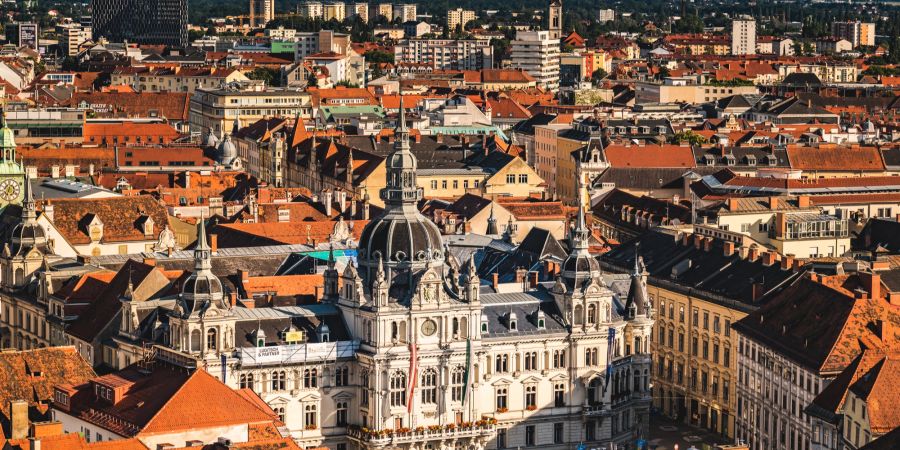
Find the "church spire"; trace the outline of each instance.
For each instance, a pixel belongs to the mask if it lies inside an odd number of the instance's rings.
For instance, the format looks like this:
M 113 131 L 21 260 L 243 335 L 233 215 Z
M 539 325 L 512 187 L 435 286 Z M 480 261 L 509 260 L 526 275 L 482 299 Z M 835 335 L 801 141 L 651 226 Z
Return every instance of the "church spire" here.
M 494 205 L 492 201 L 489 218 L 487 220 L 487 226 L 486 235 L 490 236 L 494 236 L 499 235 L 499 232 L 496 218 L 494 215 Z
M 198 223 L 198 233 L 197 244 L 194 250 L 195 267 L 195 271 L 207 270 L 211 270 L 211 249 L 208 244 L 206 233 L 205 219 L 201 216 L 201 217 Z
M 30 174 L 26 173 L 24 185 L 24 193 L 22 207 L 22 220 L 29 223 L 35 221 L 37 216 L 35 203 L 31 186 L 31 179 Z
M 386 159 L 387 182 L 385 187 L 381 191 L 381 197 L 384 201 L 388 210 L 398 208 L 409 210 L 415 209 L 418 202 L 422 197 L 422 192 L 417 185 L 416 178 L 417 159 L 411 151 L 409 133 L 406 122 L 404 103 L 404 99 L 401 94 L 400 99 L 399 124 L 395 131 L 395 143 L 394 150 Z
M 571 233 L 571 241 L 572 249 L 585 250 L 589 249 L 589 239 L 590 233 L 587 227 L 584 208 L 583 192 L 584 188 L 580 168 L 576 176 L 578 212 L 575 226 Z

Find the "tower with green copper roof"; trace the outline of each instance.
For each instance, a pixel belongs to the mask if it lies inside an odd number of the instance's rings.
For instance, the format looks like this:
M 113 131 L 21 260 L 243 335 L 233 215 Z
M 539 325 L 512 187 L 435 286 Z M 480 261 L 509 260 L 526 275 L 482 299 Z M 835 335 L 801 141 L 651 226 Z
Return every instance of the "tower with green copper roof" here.
M 4 110 L 0 110 L 0 206 L 5 206 L 11 203 L 21 203 L 23 199 L 25 176 L 24 167 L 16 160 L 16 148 L 14 132 L 8 125 L 5 112 Z

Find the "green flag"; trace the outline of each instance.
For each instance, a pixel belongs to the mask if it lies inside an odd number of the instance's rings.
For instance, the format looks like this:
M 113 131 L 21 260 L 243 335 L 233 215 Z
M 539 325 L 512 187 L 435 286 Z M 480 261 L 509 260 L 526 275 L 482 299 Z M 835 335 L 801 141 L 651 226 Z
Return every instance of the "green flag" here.
M 466 356 L 465 370 L 463 383 L 462 400 L 462 404 L 464 405 L 466 401 L 469 388 L 469 384 L 471 367 L 471 339 L 467 339 Z

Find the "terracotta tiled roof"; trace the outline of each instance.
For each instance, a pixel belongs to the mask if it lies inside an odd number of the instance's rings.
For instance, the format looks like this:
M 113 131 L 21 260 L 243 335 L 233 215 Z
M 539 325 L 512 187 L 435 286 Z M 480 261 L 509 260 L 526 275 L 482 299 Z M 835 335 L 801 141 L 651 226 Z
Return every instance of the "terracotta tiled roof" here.
M 242 286 L 245 291 L 248 298 L 252 297 L 255 294 L 270 293 L 280 296 L 309 296 L 316 295 L 316 286 L 323 286 L 323 276 L 320 274 L 302 274 L 298 275 L 266 276 L 251 277 L 242 282 Z
M 900 410 L 897 406 L 897 402 L 900 397 L 900 354 L 895 351 L 886 353 L 881 360 L 868 371 L 856 380 L 849 388 L 852 392 L 867 403 L 869 425 L 873 434 L 879 435 L 887 433 L 900 426 Z
M 218 244 L 220 248 L 291 244 L 306 244 L 314 241 L 318 243 L 325 242 L 332 233 L 337 222 L 333 221 L 319 221 L 315 222 L 293 222 L 217 224 L 210 232 L 217 234 Z M 367 221 L 363 220 L 355 220 L 351 231 L 354 238 L 358 240 Z
M 88 244 L 92 242 L 89 235 L 88 224 L 95 216 L 103 223 L 103 235 L 99 242 L 106 243 L 155 240 L 158 234 L 168 223 L 167 210 L 157 200 L 149 196 L 140 196 L 136 197 L 113 197 L 94 199 L 59 199 L 47 200 L 46 204 L 54 205 L 54 226 L 71 244 Z M 147 218 L 151 218 L 155 224 L 152 236 L 145 235 L 139 223 Z
M 690 168 L 695 167 L 695 160 L 691 147 L 674 145 L 646 146 L 633 146 L 609 145 L 603 150 L 607 160 L 612 167 L 629 167 Z
M 533 116 L 527 109 L 517 102 L 507 97 L 503 97 L 498 99 L 488 99 L 488 104 L 491 109 L 491 117 L 498 119 L 518 119 L 523 120 Z
M 89 122 L 84 124 L 83 131 L 84 143 L 113 145 L 114 141 L 123 145 L 127 143 L 144 143 L 148 144 L 155 143 L 159 144 L 168 143 L 178 138 L 182 135 L 170 125 L 166 123 L 134 123 L 130 122 L 114 123 L 101 123 Z
M 77 92 L 62 105 L 76 107 L 85 103 L 101 117 L 164 117 L 170 120 L 187 121 L 190 97 L 190 93 L 115 93 L 95 92 L 83 93 Z
M 787 153 L 792 168 L 804 170 L 847 171 L 881 171 L 885 169 L 881 154 L 876 147 L 812 147 L 788 146 Z
M 553 201 L 547 202 L 543 201 L 537 202 L 521 201 L 509 202 L 500 200 L 500 205 L 504 208 L 518 220 L 559 220 L 567 218 L 567 208 L 559 201 Z
M 14 400 L 26 400 L 29 404 L 29 409 L 35 410 L 40 415 L 47 412 L 46 406 L 53 397 L 53 390 L 55 385 L 68 382 L 81 383 L 95 376 L 90 364 L 79 355 L 73 346 L 44 348 L 22 351 L 0 352 L 0 412 L 3 423 L 9 424 L 9 412 L 10 402 Z
M 204 370 L 190 372 L 158 362 L 148 372 L 133 366 L 73 387 L 74 393 L 70 400 L 70 414 L 114 432 L 129 437 L 191 430 L 196 432 L 221 427 L 272 422 L 273 418 L 243 396 L 227 386 Z M 115 404 L 95 397 L 93 388 L 94 382 L 116 388 L 126 388 L 117 392 Z M 95 410 L 104 413 L 96 415 Z

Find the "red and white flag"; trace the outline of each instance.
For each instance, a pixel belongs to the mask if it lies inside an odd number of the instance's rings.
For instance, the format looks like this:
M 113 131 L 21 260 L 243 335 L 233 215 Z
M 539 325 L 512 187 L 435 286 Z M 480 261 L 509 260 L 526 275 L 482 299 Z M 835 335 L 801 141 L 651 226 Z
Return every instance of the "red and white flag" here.
M 417 347 L 415 343 L 409 343 L 410 357 L 410 365 L 408 374 L 409 378 L 407 393 L 407 403 L 408 413 L 411 413 L 414 401 L 414 390 L 416 385 L 418 364 Z

